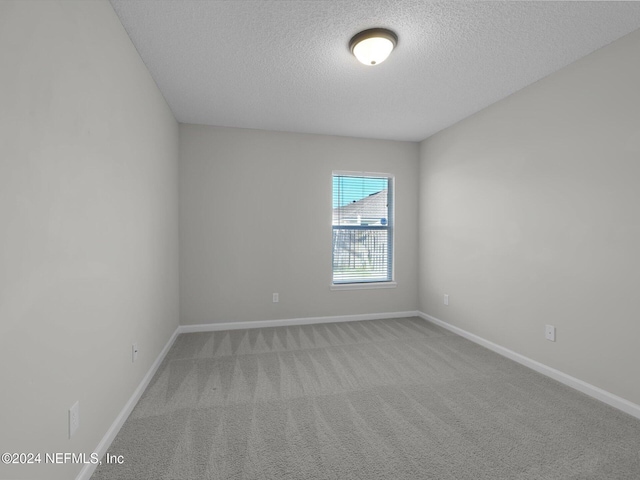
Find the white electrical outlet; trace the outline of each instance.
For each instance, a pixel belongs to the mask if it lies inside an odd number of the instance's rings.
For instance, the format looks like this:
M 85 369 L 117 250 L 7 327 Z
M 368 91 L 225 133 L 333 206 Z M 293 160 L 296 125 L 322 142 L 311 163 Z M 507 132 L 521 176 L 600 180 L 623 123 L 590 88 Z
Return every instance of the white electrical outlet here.
M 546 325 L 545 328 L 545 338 L 550 341 L 555 342 L 556 332 L 556 330 L 554 326 L 550 325 Z
M 80 424 L 79 401 L 76 401 L 73 406 L 69 410 L 69 438 L 71 438 L 78 429 Z
M 279 294 L 277 293 L 273 293 L 273 303 L 278 303 L 279 301 Z
M 132 362 L 134 362 L 137 360 L 138 354 L 138 347 L 137 343 L 133 343 L 135 344 L 132 344 Z
M 444 305 L 448 306 L 449 304 L 449 295 L 444 293 L 443 298 Z

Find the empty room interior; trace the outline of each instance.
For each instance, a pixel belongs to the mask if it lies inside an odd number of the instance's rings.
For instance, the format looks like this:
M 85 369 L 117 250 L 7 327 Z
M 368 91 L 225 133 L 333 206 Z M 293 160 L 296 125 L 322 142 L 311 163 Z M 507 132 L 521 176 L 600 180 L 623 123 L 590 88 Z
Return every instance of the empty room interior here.
M 640 479 L 640 2 L 291 0 L 4 0 L 0 10 L 0 480 L 415 479 Z

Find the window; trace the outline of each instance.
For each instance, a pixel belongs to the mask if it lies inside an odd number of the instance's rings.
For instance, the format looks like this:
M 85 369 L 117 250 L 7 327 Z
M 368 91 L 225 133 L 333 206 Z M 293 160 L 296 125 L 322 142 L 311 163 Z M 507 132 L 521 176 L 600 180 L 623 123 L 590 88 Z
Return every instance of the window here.
M 360 284 L 364 287 L 389 286 L 389 282 L 393 282 L 393 177 L 385 174 L 333 172 L 333 286 Z

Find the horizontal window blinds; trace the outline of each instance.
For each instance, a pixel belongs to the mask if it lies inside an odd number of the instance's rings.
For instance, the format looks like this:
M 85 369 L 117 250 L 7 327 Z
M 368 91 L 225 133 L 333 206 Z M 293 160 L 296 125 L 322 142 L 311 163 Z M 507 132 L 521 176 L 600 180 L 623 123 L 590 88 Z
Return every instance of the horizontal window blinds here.
M 387 176 L 333 175 L 333 283 L 338 284 L 392 281 L 392 248 L 393 242 L 392 225 L 393 178 Z

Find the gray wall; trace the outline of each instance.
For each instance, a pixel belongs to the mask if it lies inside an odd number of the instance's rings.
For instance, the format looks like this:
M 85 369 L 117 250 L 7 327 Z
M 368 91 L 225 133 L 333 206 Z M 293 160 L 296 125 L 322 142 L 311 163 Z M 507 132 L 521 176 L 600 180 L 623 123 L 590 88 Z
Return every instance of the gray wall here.
M 639 404 L 640 326 L 640 92 L 640 31 L 635 32 L 422 142 L 420 172 L 420 310 L 554 368 Z M 557 326 L 557 343 L 546 341 L 542 333 L 545 323 Z M 443 293 L 450 294 L 450 307 L 443 306 Z
M 0 3 L 0 333 L 0 444 L 2 452 L 58 452 L 91 453 L 134 391 L 178 325 L 177 176 L 178 125 L 108 2 L 4 1 Z M 0 478 L 73 479 L 83 465 L 34 465 L 12 468 L 0 464 Z M 67 409 L 79 399 L 82 424 L 74 437 L 68 440 Z M 131 342 L 139 342 L 140 356 L 134 365 L 131 361 Z
M 356 314 L 415 310 L 417 305 L 417 199 L 418 143 L 384 141 L 189 125 L 180 125 L 180 267 L 181 323 L 186 325 L 226 322 Z M 397 288 L 354 291 L 331 291 L 332 199 L 332 169 L 392 173 L 396 179 L 396 270 Z M 272 303 L 273 292 L 280 293 L 280 303 Z

